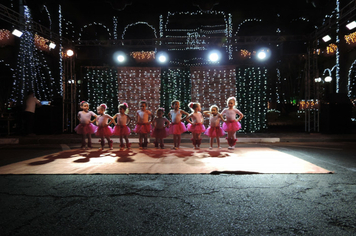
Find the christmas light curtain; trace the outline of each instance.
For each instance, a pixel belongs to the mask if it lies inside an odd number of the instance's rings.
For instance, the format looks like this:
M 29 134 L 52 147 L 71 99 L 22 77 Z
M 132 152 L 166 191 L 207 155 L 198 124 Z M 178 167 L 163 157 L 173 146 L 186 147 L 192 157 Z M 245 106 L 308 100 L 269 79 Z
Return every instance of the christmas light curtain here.
M 241 122 L 242 128 L 239 132 L 256 132 L 261 130 L 267 128 L 266 120 L 267 108 L 267 98 L 266 94 L 267 88 L 267 69 L 260 67 L 249 67 L 245 68 L 237 68 L 237 76 L 236 83 L 237 93 L 236 95 L 238 103 L 237 106 L 240 111 L 245 115 Z
M 210 106 L 216 104 L 219 108 L 219 113 L 227 106 L 226 101 L 228 97 L 235 96 L 236 92 L 236 72 L 235 67 L 229 66 L 217 66 L 205 67 L 191 67 L 192 87 L 192 101 L 201 103 L 201 107 L 202 111 L 209 111 Z M 209 121 L 206 117 L 204 124 L 209 126 Z
M 161 69 L 158 67 L 119 67 L 118 70 L 118 74 L 117 78 L 118 82 L 118 100 L 120 104 L 126 102 L 129 107 L 129 117 L 136 119 L 136 113 L 139 109 L 139 103 L 142 99 L 147 101 L 147 110 L 150 110 L 154 115 L 160 104 L 160 97 L 161 75 Z M 137 121 L 132 121 L 129 128 L 133 129 Z
M 90 104 L 90 109 L 96 113 L 96 107 L 103 103 L 107 104 L 107 111 L 106 109 L 107 114 L 112 115 L 117 114 L 118 101 L 117 97 L 118 93 L 117 70 L 112 68 L 100 67 L 84 67 L 84 83 L 86 83 L 87 96 L 87 100 Z M 85 98 L 82 99 L 85 100 Z
M 167 115 L 171 109 L 171 102 L 174 100 L 178 100 L 182 103 L 180 105 L 181 109 L 190 112 L 188 108 L 188 103 L 191 102 L 191 83 L 190 68 L 171 68 L 162 70 L 161 83 L 161 89 L 160 93 L 161 97 L 161 107 L 165 108 L 165 114 Z

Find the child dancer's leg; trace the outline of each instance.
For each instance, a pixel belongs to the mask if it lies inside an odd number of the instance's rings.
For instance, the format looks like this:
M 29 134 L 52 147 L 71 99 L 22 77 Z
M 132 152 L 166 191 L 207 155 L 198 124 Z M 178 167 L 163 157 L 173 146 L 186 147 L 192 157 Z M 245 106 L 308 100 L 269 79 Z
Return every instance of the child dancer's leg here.
M 86 135 L 84 134 L 82 134 L 82 142 L 81 149 L 85 149 L 86 143 L 85 138 L 86 140 Z
M 100 138 L 101 145 L 101 149 L 100 147 L 99 150 L 103 150 L 105 145 L 105 138 L 106 137 L 102 136 Z
M 126 147 L 129 149 L 131 145 L 129 142 L 128 135 L 125 135 L 124 138 L 126 143 Z
M 213 145 L 214 138 L 212 136 L 210 139 L 210 149 L 212 149 Z
M 199 149 L 200 147 L 201 141 L 202 141 L 201 137 L 201 133 L 198 133 L 197 136 L 197 145 Z
M 162 137 L 160 140 L 160 146 L 162 150 L 164 147 L 164 139 Z
M 177 137 L 177 148 L 179 148 L 181 143 L 181 134 L 178 134 Z
M 88 142 L 88 149 L 91 149 L 92 147 L 91 134 L 87 134 Z
M 113 148 L 113 142 L 110 138 L 109 136 L 104 137 L 107 139 L 110 150 L 114 149 Z
M 123 142 L 123 140 L 124 136 L 122 135 L 119 136 L 120 140 L 120 150 L 123 150 L 125 146 Z
M 147 145 L 148 143 L 147 138 L 148 134 L 146 132 L 144 135 L 143 133 L 143 138 L 144 140 L 143 145 L 144 149 L 147 149 Z
M 220 149 L 221 148 L 220 145 L 220 138 L 218 137 L 216 137 L 217 143 L 218 148 Z
M 173 135 L 174 147 L 173 148 L 174 150 L 177 146 L 178 140 L 177 142 L 178 138 L 178 135 L 174 134 Z
M 141 150 L 143 148 L 142 144 L 143 134 L 139 134 L 138 140 L 138 144 L 140 147 Z

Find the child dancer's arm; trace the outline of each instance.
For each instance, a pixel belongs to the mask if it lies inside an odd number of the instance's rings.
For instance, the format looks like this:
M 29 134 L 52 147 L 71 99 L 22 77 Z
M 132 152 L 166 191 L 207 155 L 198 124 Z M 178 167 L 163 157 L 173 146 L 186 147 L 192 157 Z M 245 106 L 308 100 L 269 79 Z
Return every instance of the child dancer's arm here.
M 203 116 L 207 116 L 206 117 L 210 116 L 211 112 L 209 111 L 204 111 L 203 114 Z
M 97 119 L 97 115 L 95 113 L 94 116 L 95 117 L 94 120 L 93 120 L 89 122 L 94 123 Z
M 238 116 L 239 114 L 239 119 L 238 117 L 237 121 L 238 123 L 241 119 L 242 121 L 243 116 L 244 118 L 243 112 L 242 114 L 239 110 Z
M 166 123 L 165 128 L 166 128 L 170 126 L 170 121 L 169 120 L 165 118 L 165 125 Z
M 193 114 L 189 114 L 191 115 L 186 116 L 184 120 L 191 124 L 192 124 L 194 123 L 190 120 L 192 119 L 190 119 Z
M 126 120 L 128 120 L 126 124 L 128 126 L 131 122 L 132 119 L 131 118 L 129 115 L 126 115 L 128 119 Z
M 154 118 L 151 123 L 152 123 L 152 125 L 155 129 L 156 123 L 156 118 Z
M 223 122 L 226 122 L 226 120 L 219 112 L 218 115 Z
M 115 114 L 112 118 L 112 124 L 113 122 L 116 127 L 117 123 L 115 121 L 116 117 L 117 119 L 117 114 Z
M 109 126 L 113 123 L 115 124 L 115 122 L 113 118 L 113 116 L 112 118 L 109 114 L 108 117 L 110 120 L 110 122 L 106 125 Z

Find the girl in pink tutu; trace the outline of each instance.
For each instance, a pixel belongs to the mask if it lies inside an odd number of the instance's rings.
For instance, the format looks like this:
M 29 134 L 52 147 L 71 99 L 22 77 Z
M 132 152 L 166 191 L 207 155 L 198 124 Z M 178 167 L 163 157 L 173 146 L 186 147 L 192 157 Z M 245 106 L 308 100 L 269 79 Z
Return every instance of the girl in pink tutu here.
M 172 134 L 174 143 L 173 149 L 177 149 L 180 147 L 181 139 L 181 134 L 187 131 L 187 130 L 184 124 L 181 120 L 182 120 L 182 115 L 188 116 L 189 115 L 188 113 L 184 111 L 179 109 L 180 107 L 180 103 L 178 100 L 174 100 L 173 102 L 172 100 L 171 106 L 173 109 L 168 113 L 168 117 L 171 121 L 171 123 L 169 129 L 169 134 Z
M 214 140 L 215 137 L 217 141 L 218 148 L 221 149 L 220 144 L 220 140 L 219 138 L 225 135 L 225 133 L 222 128 L 221 129 L 220 122 L 221 120 L 225 122 L 225 120 L 221 114 L 219 112 L 218 114 L 219 108 L 216 106 L 218 105 L 212 105 L 209 110 L 202 113 L 206 116 L 209 116 L 209 123 L 210 125 L 206 130 L 204 134 L 210 137 L 210 145 L 209 149 L 212 149 Z
M 138 134 L 139 134 L 139 145 L 140 149 L 147 149 L 147 137 L 151 130 L 151 124 L 154 117 L 150 111 L 146 110 L 147 106 L 147 102 L 144 100 L 140 102 L 140 110 L 138 110 L 136 114 L 137 122 L 136 127 L 135 125 L 134 132 Z
M 201 108 L 200 103 L 196 102 L 197 103 L 190 102 L 188 105 L 192 112 L 186 119 L 188 122 L 187 129 L 193 134 L 193 138 L 191 140 L 194 146 L 194 149 L 199 149 L 202 139 L 200 138 L 202 133 L 206 130 L 204 125 L 203 124 L 204 120 L 203 116 L 200 111 L 201 111 Z
M 92 148 L 91 138 L 91 134 L 95 133 L 95 132 L 97 128 L 96 126 L 92 124 L 95 120 L 91 121 L 91 118 L 94 117 L 96 118 L 96 114 L 94 112 L 90 111 L 89 110 L 89 103 L 85 101 L 80 102 L 80 107 L 83 111 L 79 111 L 77 116 L 80 122 L 80 124 L 74 129 L 77 133 L 82 135 L 82 144 L 81 149 L 85 149 L 86 143 L 85 139 L 88 138 L 88 149 Z
M 227 99 L 227 102 L 228 108 L 226 108 L 222 111 L 221 115 L 225 116 L 226 120 L 224 124 L 223 125 L 223 130 L 227 132 L 228 134 L 227 139 L 229 147 L 228 149 L 234 149 L 237 140 L 236 137 L 236 133 L 240 128 L 241 130 L 241 125 L 239 121 L 243 118 L 244 115 L 237 109 L 236 108 L 236 99 L 235 97 L 231 97 Z M 239 117 L 237 120 L 236 117 L 236 113 Z
M 118 112 L 113 118 L 114 122 L 115 126 L 114 129 L 113 134 L 119 136 L 120 140 L 120 150 L 123 150 L 125 146 L 123 139 L 125 139 L 127 149 L 130 149 L 131 145 L 128 140 L 128 136 L 131 132 L 130 128 L 128 126 L 131 121 L 131 118 L 127 115 L 129 111 L 127 103 L 123 103 L 118 106 L 119 110 L 119 114 Z M 115 123 L 115 122 L 116 117 L 117 119 L 117 123 Z
M 160 143 L 160 146 L 162 150 L 164 147 L 164 141 L 163 141 L 167 136 L 167 128 L 170 124 L 169 120 L 167 118 L 163 117 L 164 112 L 164 108 L 158 108 L 156 112 L 156 116 L 153 120 L 152 123 L 153 129 L 151 133 L 151 137 L 153 137 L 156 139 L 154 143 L 156 148 L 158 148 L 158 143 Z
M 114 122 L 113 118 L 109 115 L 105 113 L 107 107 L 106 104 L 101 104 L 97 109 L 98 116 L 97 117 L 97 123 L 98 127 L 95 133 L 95 135 L 101 138 L 100 143 L 101 141 L 101 148 L 98 150 L 103 150 L 105 145 L 105 138 L 107 139 L 109 146 L 110 150 L 114 149 L 113 148 L 113 141 L 109 137 L 113 135 L 113 131 L 112 129 L 109 125 L 113 122 Z M 110 123 L 108 123 L 108 120 L 110 120 Z

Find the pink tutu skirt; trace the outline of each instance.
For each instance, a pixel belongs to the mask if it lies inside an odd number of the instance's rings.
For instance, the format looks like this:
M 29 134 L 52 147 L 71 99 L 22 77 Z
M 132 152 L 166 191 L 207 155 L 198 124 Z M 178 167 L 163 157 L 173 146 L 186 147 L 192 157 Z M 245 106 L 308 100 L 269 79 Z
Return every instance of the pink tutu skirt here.
M 183 122 L 179 122 L 181 123 L 171 123 L 170 127 L 169 128 L 169 134 L 177 135 L 181 135 L 183 133 L 187 131 L 187 130 Z
M 133 131 L 138 134 L 146 134 L 150 133 L 151 129 L 151 125 L 148 123 L 138 123 L 135 127 Z
M 241 129 L 241 125 L 240 122 L 234 121 L 227 121 L 229 122 L 224 122 L 223 125 L 223 127 L 222 127 L 224 131 L 229 132 L 235 131 L 235 132 Z
M 126 125 L 116 125 L 113 130 L 113 135 L 122 136 L 128 136 L 131 132 L 130 128 Z
M 105 126 L 103 127 L 98 127 L 96 132 L 95 135 L 101 137 L 106 137 L 111 136 L 113 135 L 113 131 L 111 127 L 109 126 Z
M 204 134 L 208 136 L 213 138 L 214 137 L 221 137 L 225 135 L 225 133 L 221 127 L 220 126 L 214 127 L 209 126 L 205 132 Z
M 168 129 L 164 128 L 158 129 L 154 128 L 151 133 L 151 137 L 158 138 L 163 139 L 161 138 L 165 138 L 167 137 Z
M 193 133 L 203 133 L 206 129 L 204 125 L 200 123 L 194 124 L 193 125 L 189 123 L 187 126 L 188 131 L 192 132 Z
M 78 133 L 76 134 L 92 134 L 96 132 L 97 128 L 98 127 L 91 123 L 87 124 L 80 124 L 77 126 L 76 126 L 74 130 Z

